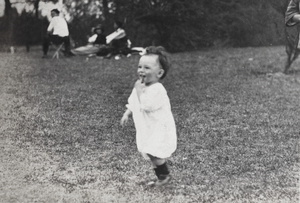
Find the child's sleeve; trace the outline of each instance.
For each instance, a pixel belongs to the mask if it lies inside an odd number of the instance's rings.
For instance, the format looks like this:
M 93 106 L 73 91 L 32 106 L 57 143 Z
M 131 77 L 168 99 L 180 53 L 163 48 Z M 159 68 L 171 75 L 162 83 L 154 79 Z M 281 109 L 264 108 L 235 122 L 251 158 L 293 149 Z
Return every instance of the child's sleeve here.
M 134 109 L 134 96 L 136 93 L 135 89 L 133 89 L 128 99 L 128 104 L 126 104 L 126 108 L 130 110 L 131 111 L 135 110 Z
M 165 103 L 168 99 L 167 93 L 165 89 L 162 86 L 158 86 L 150 91 L 142 94 L 140 96 L 140 109 L 145 111 L 148 112 L 155 111 L 161 108 Z

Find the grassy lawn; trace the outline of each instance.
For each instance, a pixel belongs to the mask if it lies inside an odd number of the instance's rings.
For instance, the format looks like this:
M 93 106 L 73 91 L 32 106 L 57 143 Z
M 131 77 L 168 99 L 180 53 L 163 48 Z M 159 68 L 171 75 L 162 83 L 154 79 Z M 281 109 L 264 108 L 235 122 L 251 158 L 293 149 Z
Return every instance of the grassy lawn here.
M 135 143 L 135 130 L 132 122 L 125 128 L 120 127 L 119 122 L 136 78 L 138 56 L 134 56 L 117 61 L 92 58 L 87 62 L 84 57 L 62 58 L 58 60 L 41 59 L 42 51 L 38 50 L 27 53 L 20 51 L 13 55 L 0 52 L 0 202 L 6 203 L 15 202 L 59 202 L 63 203 L 126 202 L 176 202 L 299 202 L 299 193 L 300 83 L 300 62 L 296 61 L 290 74 L 284 76 L 281 72 L 286 56 L 283 47 L 251 48 L 214 50 L 172 54 L 173 68 L 163 82 L 169 94 L 178 132 L 178 149 L 169 162 L 173 177 L 170 185 L 162 188 L 150 188 L 140 183 L 155 178 L 151 166 L 137 151 Z

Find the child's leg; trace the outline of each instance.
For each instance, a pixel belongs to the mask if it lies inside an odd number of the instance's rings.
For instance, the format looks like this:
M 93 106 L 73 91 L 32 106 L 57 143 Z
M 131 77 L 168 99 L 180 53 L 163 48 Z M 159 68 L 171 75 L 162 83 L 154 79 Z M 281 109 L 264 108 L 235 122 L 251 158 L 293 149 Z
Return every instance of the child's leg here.
M 151 155 L 148 154 L 148 156 L 149 156 L 152 163 L 155 168 L 158 166 L 163 164 L 166 163 L 166 160 L 161 158 L 155 157 Z
M 170 178 L 169 173 L 170 175 L 170 173 L 167 166 L 166 160 L 161 158 L 155 157 L 151 155 L 148 154 L 152 163 L 153 164 L 155 173 L 159 180 L 160 181 L 166 181 L 162 183 L 164 184 L 168 182 Z

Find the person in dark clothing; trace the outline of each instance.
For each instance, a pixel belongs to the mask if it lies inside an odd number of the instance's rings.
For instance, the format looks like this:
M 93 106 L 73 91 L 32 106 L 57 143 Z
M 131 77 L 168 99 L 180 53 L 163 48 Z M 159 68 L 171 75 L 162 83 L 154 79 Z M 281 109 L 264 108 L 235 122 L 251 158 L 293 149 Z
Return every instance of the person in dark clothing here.
M 116 21 L 115 21 L 114 25 L 115 31 L 106 37 L 106 41 L 110 48 L 109 49 L 109 53 L 107 56 L 107 58 L 109 58 L 114 55 L 116 60 L 120 59 L 121 54 L 122 55 L 126 55 L 131 53 L 131 48 L 130 50 L 131 43 L 129 39 L 127 37 L 125 30 L 124 31 L 122 22 Z
M 285 13 L 285 23 L 286 27 L 285 28 L 286 42 L 286 46 L 287 60 L 285 66 L 284 73 L 288 73 L 289 68 L 290 68 L 292 63 L 299 57 L 300 51 L 300 37 L 299 39 L 300 33 L 299 34 L 300 24 L 300 0 L 290 0 L 287 9 Z
M 102 25 L 97 25 L 96 27 L 92 29 L 93 34 L 94 33 L 88 40 L 88 45 L 76 48 L 70 51 L 75 55 L 94 55 L 100 51 L 102 49 L 106 48 L 106 36 L 102 33 L 104 33 L 104 29 Z

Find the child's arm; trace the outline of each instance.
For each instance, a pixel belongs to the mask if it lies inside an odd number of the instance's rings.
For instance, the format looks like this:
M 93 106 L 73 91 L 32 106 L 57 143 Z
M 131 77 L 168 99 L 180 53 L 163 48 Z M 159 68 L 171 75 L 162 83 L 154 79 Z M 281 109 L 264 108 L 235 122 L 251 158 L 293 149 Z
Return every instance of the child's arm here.
M 124 126 L 128 121 L 129 117 L 132 113 L 131 110 L 127 109 L 123 115 L 121 119 L 121 123 L 120 121 L 122 127 L 124 127 Z

